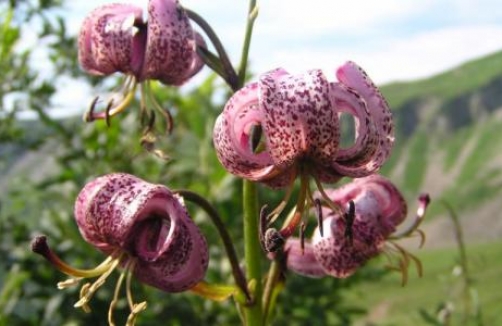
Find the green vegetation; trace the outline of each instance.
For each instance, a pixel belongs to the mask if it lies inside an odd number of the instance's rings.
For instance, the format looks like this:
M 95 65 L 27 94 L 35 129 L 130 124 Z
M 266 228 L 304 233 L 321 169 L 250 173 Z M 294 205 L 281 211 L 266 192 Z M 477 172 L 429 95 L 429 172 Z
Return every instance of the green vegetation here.
M 385 326 L 396 325 L 429 325 L 421 316 L 421 309 L 434 315 L 437 308 L 446 302 L 453 302 L 455 310 L 452 315 L 452 325 L 462 325 L 461 321 L 463 308 L 460 277 L 456 274 L 459 256 L 456 248 L 446 248 L 442 249 L 416 251 L 417 256 L 423 261 L 424 277 L 418 278 L 414 269 L 410 270 L 410 280 L 406 286 L 401 287 L 400 275 L 394 272 L 387 274 L 378 282 L 369 281 L 358 284 L 352 289 L 347 297 L 348 301 L 356 301 L 366 308 L 372 318 L 364 318 L 373 325 Z M 502 292 L 497 290 L 502 272 L 502 242 L 496 243 L 473 244 L 467 247 L 468 260 L 471 273 L 474 279 L 474 287 L 477 291 L 484 325 L 497 325 L 502 324 L 502 317 L 500 313 L 500 303 L 502 299 Z M 383 260 L 374 263 L 382 264 Z
M 383 86 L 381 90 L 388 99 L 390 106 L 398 110 L 405 103 L 411 99 L 427 97 L 432 97 L 447 100 L 469 92 L 477 90 L 481 85 L 485 85 L 493 79 L 502 75 L 502 52 L 498 52 L 491 55 L 467 63 L 434 77 L 412 82 L 398 82 Z

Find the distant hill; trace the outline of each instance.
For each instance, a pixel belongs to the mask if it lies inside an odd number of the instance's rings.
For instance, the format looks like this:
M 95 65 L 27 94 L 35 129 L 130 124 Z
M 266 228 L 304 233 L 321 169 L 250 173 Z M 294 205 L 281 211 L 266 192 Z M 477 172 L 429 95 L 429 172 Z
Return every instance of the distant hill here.
M 469 238 L 473 240 L 484 240 L 502 237 L 502 202 L 500 198 L 502 191 L 502 51 L 464 64 L 454 69 L 426 79 L 407 83 L 395 83 L 382 87 L 382 91 L 388 99 L 393 110 L 397 128 L 396 147 L 392 157 L 383 171 L 403 188 L 409 199 L 422 191 L 430 192 L 434 200 L 441 198 L 452 204 L 463 219 Z M 429 238 L 435 238 L 439 242 L 448 239 L 445 233 L 450 233 L 448 221 L 438 219 L 430 225 Z M 431 212 L 435 216 L 445 211 L 437 204 L 432 206 Z

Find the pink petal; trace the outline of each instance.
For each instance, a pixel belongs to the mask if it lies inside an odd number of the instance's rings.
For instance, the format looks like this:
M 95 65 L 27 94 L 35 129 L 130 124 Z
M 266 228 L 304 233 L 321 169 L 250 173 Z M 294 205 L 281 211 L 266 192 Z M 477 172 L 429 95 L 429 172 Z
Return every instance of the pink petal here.
M 250 138 L 253 125 L 254 126 L 262 125 L 263 116 L 258 104 L 257 84 L 252 82 L 234 94 L 227 103 L 221 115 L 217 118 L 213 134 L 214 145 L 219 159 L 222 164 L 229 172 L 241 177 L 256 181 L 272 178 L 277 172 L 274 167 L 267 151 L 255 153 L 250 145 Z
M 316 259 L 323 268 L 326 273 L 338 278 L 345 278 L 351 275 L 370 259 L 376 256 L 382 251 L 384 243 L 384 237 L 375 229 L 373 225 L 356 217 L 352 226 L 352 230 L 353 238 L 351 243 L 345 234 L 345 220 L 339 216 L 331 215 L 323 219 L 323 235 L 321 236 L 318 229 L 315 230 L 314 235 L 312 239 L 313 249 Z
M 329 164 L 335 159 L 338 148 L 339 138 L 338 118 L 330 94 L 330 85 L 320 70 L 313 70 L 303 74 L 295 76 L 287 74 L 284 70 L 276 70 L 261 76 L 259 84 L 260 102 L 263 109 L 264 119 L 263 129 L 267 138 L 267 148 L 276 165 L 290 165 L 303 156 L 321 164 Z
M 312 244 L 306 240 L 304 243 L 304 247 L 302 250 L 300 238 L 288 238 L 284 247 L 284 253 L 286 256 L 286 263 L 288 270 L 300 275 L 315 278 L 320 278 L 326 276 L 324 270 L 315 257 Z
M 123 4 L 112 4 L 99 7 L 92 11 L 85 19 L 82 25 L 79 36 L 79 62 L 83 69 L 92 74 L 105 75 L 120 71 L 121 72 L 130 73 L 132 69 L 131 64 L 133 57 L 132 49 L 136 43 L 141 42 L 141 35 L 138 34 L 134 25 L 142 22 L 142 12 L 141 8 L 131 5 Z
M 166 84 L 175 85 L 179 85 L 196 72 L 202 67 L 196 56 L 195 52 L 197 43 L 196 36 L 191 26 L 187 16 L 176 0 L 150 0 L 148 8 L 148 34 L 145 57 L 145 64 L 139 76 L 139 81 L 147 79 L 157 79 Z M 200 37 L 198 41 L 201 45 Z
M 364 71 L 354 63 L 349 61 L 338 69 L 336 74 L 339 81 L 343 84 L 351 88 L 361 96 L 365 101 L 370 115 L 370 119 L 374 124 L 378 138 L 378 147 L 371 160 L 364 162 L 364 166 L 360 168 L 366 176 L 374 172 L 380 168 L 389 156 L 393 145 L 394 140 L 392 118 L 392 114 L 385 99 L 378 89 Z

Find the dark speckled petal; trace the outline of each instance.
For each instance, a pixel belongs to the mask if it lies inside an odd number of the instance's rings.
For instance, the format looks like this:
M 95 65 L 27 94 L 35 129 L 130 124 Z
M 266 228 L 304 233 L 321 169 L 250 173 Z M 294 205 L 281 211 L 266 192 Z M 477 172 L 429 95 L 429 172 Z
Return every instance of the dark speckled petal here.
M 202 37 L 196 35 L 191 26 L 188 17 L 177 1 L 169 0 L 150 0 L 148 7 L 148 23 L 147 40 L 145 58 L 145 63 L 139 76 L 139 80 L 151 79 L 155 79 L 159 80 L 165 84 L 176 85 L 181 85 L 184 81 L 202 68 L 202 63 L 195 52 L 197 44 L 205 46 Z
M 80 29 L 78 54 L 81 67 L 89 73 L 99 75 L 107 75 L 118 72 L 130 73 L 140 65 L 142 65 L 143 58 L 143 53 L 136 50 L 142 43 L 145 35 L 140 33 L 134 24 L 144 24 L 142 21 L 142 9 L 133 5 L 123 4 L 109 4 L 97 8 L 90 13 L 85 19 Z

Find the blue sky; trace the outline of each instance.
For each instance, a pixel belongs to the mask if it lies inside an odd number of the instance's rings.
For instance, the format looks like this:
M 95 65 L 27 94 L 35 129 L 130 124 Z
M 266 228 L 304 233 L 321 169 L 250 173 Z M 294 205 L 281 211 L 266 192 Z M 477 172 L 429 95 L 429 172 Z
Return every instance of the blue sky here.
M 252 72 L 259 74 L 280 66 L 293 73 L 315 68 L 322 68 L 329 78 L 334 78 L 334 70 L 346 60 L 353 60 L 365 69 L 373 80 L 379 84 L 395 81 L 422 78 L 444 71 L 461 63 L 502 49 L 502 0 L 381 0 L 377 1 L 357 0 L 346 1 L 328 0 L 295 1 L 291 0 L 258 0 L 260 11 L 256 22 L 250 56 Z M 248 4 L 246 0 L 181 0 L 182 4 L 204 16 L 220 36 L 234 62 L 238 62 L 244 29 L 244 22 Z M 81 22 L 86 14 L 95 7 L 108 2 L 101 0 L 73 0 L 67 2 L 70 32 L 77 33 Z M 59 101 L 62 106 L 67 98 L 90 96 L 82 88 L 79 94 L 60 96 Z M 147 0 L 122 1 L 146 7 Z

